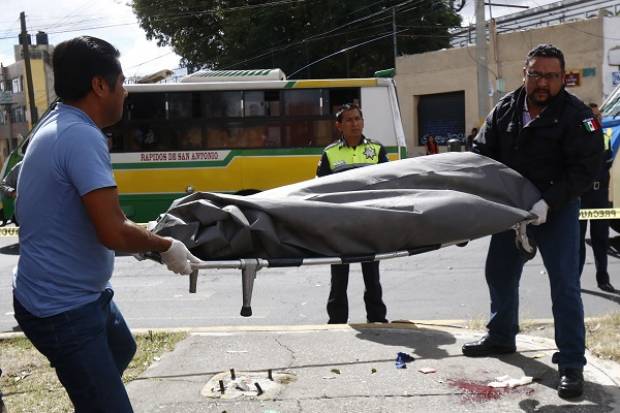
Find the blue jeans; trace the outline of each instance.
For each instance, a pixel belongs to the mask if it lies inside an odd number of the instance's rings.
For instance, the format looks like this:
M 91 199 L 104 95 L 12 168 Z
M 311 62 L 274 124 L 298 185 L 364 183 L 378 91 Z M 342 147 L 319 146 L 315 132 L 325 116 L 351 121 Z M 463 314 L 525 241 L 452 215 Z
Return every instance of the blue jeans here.
M 120 312 L 112 301 L 113 291 L 108 289 L 103 292 L 98 300 L 78 308 L 51 317 L 39 318 L 29 313 L 14 296 L 15 319 L 27 337 L 40 352 L 47 357 L 74 405 L 76 413 L 120 413 L 133 412 L 130 402 L 121 378 L 124 371 L 135 354 L 136 344 Z
M 582 368 L 585 364 L 585 336 L 584 313 L 580 289 L 579 256 L 579 223 L 578 219 L 579 201 L 574 201 L 555 211 L 550 211 L 547 222 L 539 226 L 528 225 L 528 235 L 536 241 L 549 277 L 551 289 L 552 308 L 554 319 L 555 339 L 559 354 L 554 359 L 561 368 Z M 489 331 L 489 340 L 495 344 L 511 346 L 515 344 L 515 337 L 519 330 L 519 284 L 525 261 L 515 247 L 515 231 L 509 230 L 492 236 L 486 263 L 486 280 L 489 287 L 491 299 L 491 317 L 487 327 Z

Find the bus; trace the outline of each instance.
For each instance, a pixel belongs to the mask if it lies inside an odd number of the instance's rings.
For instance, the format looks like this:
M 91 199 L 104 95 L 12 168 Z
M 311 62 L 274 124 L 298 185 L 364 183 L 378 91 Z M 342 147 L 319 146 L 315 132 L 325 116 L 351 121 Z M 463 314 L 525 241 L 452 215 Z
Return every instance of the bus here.
M 390 78 L 324 79 L 288 80 L 277 70 L 197 72 L 176 83 L 130 84 L 125 85 L 128 92 L 122 121 L 104 130 L 107 136 L 122 208 L 127 217 L 137 222 L 146 222 L 165 212 L 173 200 L 196 191 L 220 192 L 244 195 L 313 178 L 323 149 L 339 136 L 335 127 L 335 114 L 341 105 L 351 102 L 359 104 L 365 116 L 365 136 L 383 143 L 391 160 L 406 158 L 407 152 L 394 81 Z M 21 158 L 26 139 L 7 159 L 2 176 Z M 12 217 L 12 201 L 4 200 L 4 217 Z

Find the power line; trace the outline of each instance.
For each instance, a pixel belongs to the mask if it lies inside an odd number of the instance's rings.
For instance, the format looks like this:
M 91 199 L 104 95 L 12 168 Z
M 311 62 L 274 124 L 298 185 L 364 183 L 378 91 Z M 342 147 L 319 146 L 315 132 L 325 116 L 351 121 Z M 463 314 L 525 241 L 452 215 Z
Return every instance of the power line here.
M 347 47 L 331 54 L 314 61 L 310 63 L 295 71 L 289 75 L 291 77 L 315 64 L 325 60 L 342 53 L 352 50 L 356 48 L 376 41 L 393 35 L 391 31 L 383 35 L 355 45 Z M 408 30 L 409 29 L 405 29 L 400 31 L 401 32 Z
M 310 40 L 326 38 L 323 35 L 330 34 L 350 25 L 364 21 L 391 10 L 391 8 L 386 8 L 386 9 L 373 13 L 364 17 L 353 20 L 328 31 L 319 34 L 313 35 L 292 43 L 286 44 L 282 47 L 283 43 L 280 44 L 273 47 L 267 51 L 261 54 L 245 60 L 229 65 L 222 67 L 223 70 L 228 69 L 257 60 L 263 57 L 270 55 L 276 51 L 280 53 L 294 46 L 301 45 Z M 413 2 L 414 0 L 407 0 L 393 7 L 398 7 Z M 423 0 L 415 0 L 418 5 L 425 1 Z M 412 7 L 409 11 L 413 9 Z

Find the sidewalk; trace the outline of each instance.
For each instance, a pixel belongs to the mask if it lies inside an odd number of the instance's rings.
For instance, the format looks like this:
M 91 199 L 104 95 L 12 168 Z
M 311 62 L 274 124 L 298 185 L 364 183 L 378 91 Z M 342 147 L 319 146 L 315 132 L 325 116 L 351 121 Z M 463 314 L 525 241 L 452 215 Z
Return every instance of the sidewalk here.
M 196 329 L 170 353 L 166 354 L 139 378 L 128 385 L 129 394 L 136 412 L 259 412 L 263 413 L 314 412 L 435 412 L 620 412 L 620 365 L 587 355 L 589 364 L 585 368 L 586 388 L 582 398 L 570 402 L 559 398 L 556 393 L 557 371 L 550 359 L 556 347 L 552 340 L 530 336 L 518 336 L 518 353 L 497 358 L 470 359 L 462 356 L 460 349 L 463 343 L 479 338 L 482 333 L 450 326 L 394 323 L 387 325 L 316 326 Z M 512 388 L 493 388 L 486 385 L 501 376 L 520 379 L 524 376 L 533 376 L 534 382 Z M 407 353 L 416 358 L 404 369 L 396 369 L 395 362 L 398 351 Z M 434 373 L 424 374 L 418 370 L 425 367 L 436 369 Z M 235 369 L 235 381 L 231 379 L 230 369 Z M 259 397 L 256 382 L 263 393 Z M 268 378 L 270 368 L 273 381 Z

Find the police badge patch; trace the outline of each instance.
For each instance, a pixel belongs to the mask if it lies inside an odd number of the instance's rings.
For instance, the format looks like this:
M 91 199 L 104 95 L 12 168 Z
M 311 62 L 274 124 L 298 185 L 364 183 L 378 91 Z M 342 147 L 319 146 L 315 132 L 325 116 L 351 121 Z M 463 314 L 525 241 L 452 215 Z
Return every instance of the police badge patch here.
M 374 148 L 375 147 L 367 146 L 363 153 L 365 155 L 366 159 L 374 159 L 375 155 L 376 157 L 376 152 Z
M 587 132 L 594 132 L 601 129 L 601 126 L 599 122 L 596 118 L 590 118 L 582 120 L 582 123 Z

